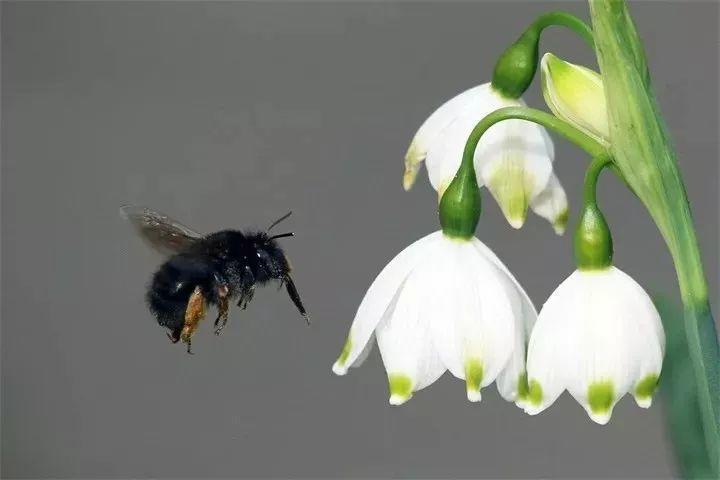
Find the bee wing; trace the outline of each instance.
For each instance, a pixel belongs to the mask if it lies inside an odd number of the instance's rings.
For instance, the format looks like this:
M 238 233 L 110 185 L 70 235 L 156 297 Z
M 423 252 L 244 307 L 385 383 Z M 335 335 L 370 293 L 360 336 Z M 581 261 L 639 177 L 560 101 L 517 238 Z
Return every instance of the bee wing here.
M 144 241 L 157 251 L 164 255 L 169 255 L 183 251 L 198 241 L 202 235 L 162 213 L 140 206 L 127 205 L 120 208 L 120 215 L 131 223 Z

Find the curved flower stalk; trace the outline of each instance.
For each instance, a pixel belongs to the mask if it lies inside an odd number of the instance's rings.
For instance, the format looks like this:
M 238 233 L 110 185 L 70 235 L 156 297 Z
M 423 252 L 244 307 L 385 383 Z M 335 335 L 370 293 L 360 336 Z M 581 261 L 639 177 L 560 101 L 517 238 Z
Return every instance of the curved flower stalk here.
M 519 229 L 524 223 L 528 207 L 551 222 L 557 233 L 563 234 L 567 219 L 567 197 L 552 169 L 554 157 L 554 146 L 546 131 L 539 125 L 521 120 L 510 120 L 489 128 L 474 152 L 474 161 L 477 185 L 486 186 L 498 203 L 511 226 Z M 426 165 L 430 182 L 440 198 L 454 177 L 459 167 L 467 138 L 476 124 L 489 113 L 502 107 L 525 106 L 521 98 L 515 99 L 503 96 L 492 84 L 487 83 L 472 88 L 447 101 L 428 117 L 415 134 L 405 158 L 405 171 L 403 183 L 405 190 L 411 189 L 423 160 Z
M 389 382 L 390 404 L 399 405 L 410 399 L 414 393 L 432 384 L 448 369 L 455 377 L 465 380 L 468 400 L 475 402 L 481 399 L 480 389 L 495 381 L 502 396 L 509 401 L 521 401 L 525 374 L 524 367 L 526 336 L 537 315 L 531 301 L 513 276 L 488 247 L 474 237 L 466 239 L 452 238 L 442 232 L 435 232 L 415 242 L 400 253 L 385 267 L 370 287 L 361 303 L 341 354 L 333 366 L 333 372 L 343 376 L 350 367 L 360 365 L 369 352 L 376 337 Z

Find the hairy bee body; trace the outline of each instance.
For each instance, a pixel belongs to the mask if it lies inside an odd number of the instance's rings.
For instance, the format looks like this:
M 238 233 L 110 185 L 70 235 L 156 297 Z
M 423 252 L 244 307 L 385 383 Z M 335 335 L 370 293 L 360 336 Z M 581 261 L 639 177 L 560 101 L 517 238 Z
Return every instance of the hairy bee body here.
M 246 233 L 228 230 L 215 233 L 201 239 L 185 251 L 174 255 L 159 267 L 153 276 L 146 295 L 148 305 L 160 325 L 169 329 L 174 340 L 178 340 L 184 325 L 186 308 L 193 291 L 198 287 L 207 303 L 218 307 L 221 292 L 231 301 L 250 291 L 257 285 L 262 285 L 272 280 L 282 281 L 289 272 L 288 264 L 283 252 L 274 240 L 268 240 L 266 233 Z
M 199 323 L 205 316 L 208 306 L 217 306 L 218 316 L 215 322 L 215 333 L 219 334 L 227 322 L 230 301 L 237 301 L 237 305 L 244 309 L 253 297 L 255 287 L 275 280 L 284 285 L 290 298 L 303 317 L 308 321 L 306 312 L 290 274 L 290 266 L 282 249 L 278 246 L 276 239 L 295 235 L 290 232 L 272 236 L 268 233 L 271 228 L 291 214 L 286 215 L 275 222 L 265 231 L 256 232 L 250 231 L 224 230 L 204 236 L 163 214 L 144 207 L 128 206 L 121 208 L 121 215 L 129 220 L 148 244 L 168 257 L 153 275 L 147 290 L 146 299 L 149 309 L 159 324 L 169 330 L 168 336 L 174 343 L 181 340 L 186 343 L 190 352 L 191 338 Z

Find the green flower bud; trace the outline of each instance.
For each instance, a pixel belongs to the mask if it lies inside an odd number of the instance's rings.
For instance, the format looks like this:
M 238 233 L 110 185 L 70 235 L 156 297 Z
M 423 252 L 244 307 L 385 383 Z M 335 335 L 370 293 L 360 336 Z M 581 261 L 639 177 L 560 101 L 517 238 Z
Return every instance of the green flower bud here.
M 613 248 L 612 239 L 610 231 L 604 216 L 595 203 L 589 203 L 585 205 L 578 227 L 577 227 L 574 239 L 575 259 L 578 269 L 583 270 L 598 270 L 606 268 L 612 264 Z
M 609 138 L 608 118 L 603 83 L 599 74 L 587 68 L 564 61 L 550 53 L 543 55 L 541 63 L 541 74 L 543 95 L 548 106 L 556 116 L 569 122 L 597 140 L 603 142 L 607 142 Z

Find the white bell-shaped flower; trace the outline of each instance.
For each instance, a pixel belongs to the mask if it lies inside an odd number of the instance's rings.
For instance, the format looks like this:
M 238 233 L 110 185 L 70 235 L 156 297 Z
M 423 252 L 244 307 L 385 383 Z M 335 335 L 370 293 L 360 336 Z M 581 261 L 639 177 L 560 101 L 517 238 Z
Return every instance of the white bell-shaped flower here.
M 554 149 L 552 141 L 543 127 L 529 121 L 513 119 L 500 122 L 489 128 L 480 140 L 474 154 L 474 162 L 478 185 L 487 187 L 500 206 L 509 223 L 516 228 L 521 227 L 525 220 L 528 206 L 552 223 L 558 233 L 563 233 L 567 217 L 567 199 L 561 185 L 552 172 Z M 452 180 L 460 165 L 464 148 L 471 131 L 482 118 L 499 108 L 525 105 L 522 100 L 503 97 L 488 83 L 467 90 L 443 104 L 425 121 L 417 132 L 406 154 L 404 184 L 406 191 L 413 185 L 422 162 L 426 163 L 430 181 L 440 197 Z
M 503 397 L 511 401 L 520 401 L 525 388 L 525 350 L 526 336 L 537 315 L 532 303 L 520 285 L 490 249 L 476 238 L 464 239 L 451 238 L 440 232 L 435 232 L 415 242 L 400 253 L 386 266 L 371 285 L 359 307 L 342 352 L 332 368 L 337 375 L 344 375 L 350 366 L 358 366 L 369 353 L 375 334 L 389 380 L 390 404 L 397 405 L 406 402 L 414 392 L 430 385 L 448 369 L 456 377 L 465 380 L 468 400 L 480 401 L 480 389 L 498 379 L 498 387 Z
M 530 338 L 527 361 L 529 391 L 524 410 L 531 414 L 537 414 L 552 404 L 565 389 L 585 408 L 591 419 L 600 424 L 608 423 L 615 403 L 629 391 L 639 406 L 646 408 L 650 406 L 663 361 L 665 338 L 659 314 L 647 293 L 629 276 L 612 265 L 604 268 L 575 271 L 554 291 L 542 308 Z

